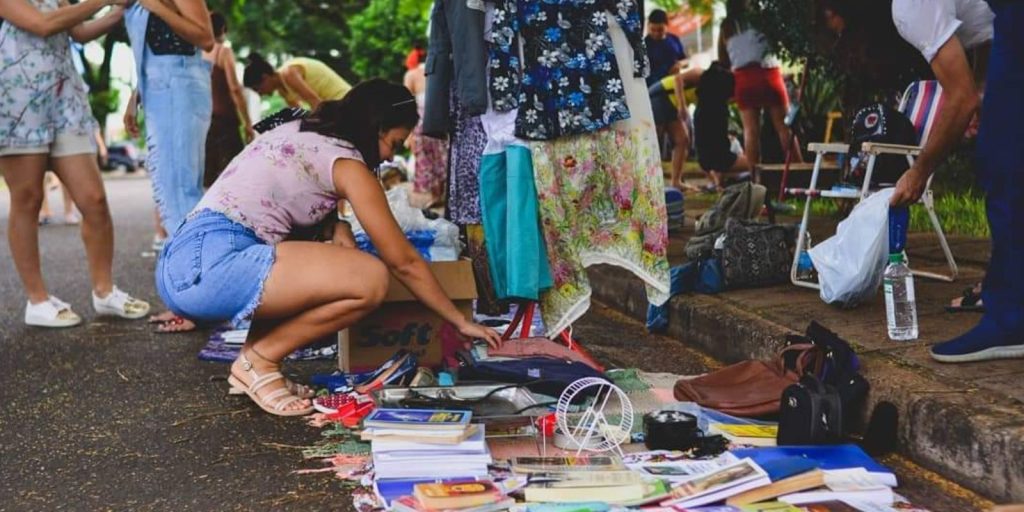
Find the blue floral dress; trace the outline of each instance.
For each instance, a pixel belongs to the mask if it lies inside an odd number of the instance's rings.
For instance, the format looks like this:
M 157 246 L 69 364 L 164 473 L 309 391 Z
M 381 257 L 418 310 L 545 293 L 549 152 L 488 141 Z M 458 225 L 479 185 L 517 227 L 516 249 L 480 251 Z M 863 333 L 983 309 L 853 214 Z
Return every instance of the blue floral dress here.
M 495 110 L 504 111 L 519 107 L 515 134 L 523 139 L 550 140 L 564 136 L 594 132 L 631 116 L 624 98 L 624 89 L 608 30 L 608 15 L 613 16 L 625 32 L 633 51 L 633 77 L 645 77 L 649 68 L 644 47 L 642 18 L 636 0 L 497 0 L 490 49 L 490 92 Z M 519 61 L 521 39 L 523 60 Z
M 0 148 L 25 148 L 50 146 L 58 133 L 91 136 L 97 126 L 88 102 L 86 86 L 74 67 L 68 33 L 62 32 L 43 38 L 16 27 L 9 22 L 4 22 L 0 28 Z M 45 12 L 57 9 L 59 0 L 30 0 L 33 6 Z

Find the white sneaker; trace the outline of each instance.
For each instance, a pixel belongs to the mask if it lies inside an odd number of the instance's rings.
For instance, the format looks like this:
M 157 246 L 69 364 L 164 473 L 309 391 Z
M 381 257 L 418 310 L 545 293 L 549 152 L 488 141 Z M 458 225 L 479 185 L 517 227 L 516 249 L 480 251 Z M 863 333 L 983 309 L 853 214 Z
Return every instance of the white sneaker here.
M 98 315 L 111 315 L 129 319 L 137 319 L 146 315 L 150 310 L 150 306 L 147 302 L 134 298 L 125 292 L 114 286 L 110 294 L 103 298 L 98 297 L 94 291 L 92 296 L 94 309 Z
M 70 305 L 50 295 L 47 301 L 37 304 L 27 303 L 25 314 L 25 323 L 28 325 L 55 328 L 62 328 L 75 326 L 82 322 L 82 318 L 71 310 Z
M 158 253 L 162 251 L 165 245 L 166 241 L 166 237 L 161 237 L 155 234 L 153 240 L 151 247 L 153 251 Z

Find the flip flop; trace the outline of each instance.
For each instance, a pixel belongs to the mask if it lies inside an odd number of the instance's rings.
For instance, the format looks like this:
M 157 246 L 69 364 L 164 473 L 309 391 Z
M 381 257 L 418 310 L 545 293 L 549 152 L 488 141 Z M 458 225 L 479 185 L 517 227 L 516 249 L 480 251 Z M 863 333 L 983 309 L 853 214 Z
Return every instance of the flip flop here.
M 950 313 L 967 312 L 984 312 L 984 307 L 980 293 L 976 291 L 981 287 L 980 282 L 974 286 L 965 288 L 962 293 L 961 302 L 959 306 L 955 306 L 951 304 L 946 306 L 945 310 Z

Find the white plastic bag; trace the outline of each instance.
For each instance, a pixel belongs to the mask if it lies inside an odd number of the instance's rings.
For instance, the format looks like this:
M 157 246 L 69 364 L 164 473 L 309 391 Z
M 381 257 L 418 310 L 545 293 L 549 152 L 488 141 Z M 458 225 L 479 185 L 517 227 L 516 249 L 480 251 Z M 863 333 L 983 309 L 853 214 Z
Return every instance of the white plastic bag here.
M 856 206 L 847 219 L 840 222 L 835 235 L 812 248 L 809 253 L 820 282 L 820 296 L 826 303 L 853 306 L 873 296 L 877 291 L 881 283 L 888 256 L 888 217 L 889 205 L 894 189 L 888 188 L 874 193 Z
M 458 226 L 445 219 L 427 219 L 420 210 L 410 206 L 407 189 L 399 186 L 387 192 L 389 206 L 395 218 L 402 230 L 414 243 L 417 248 L 427 261 L 456 261 L 461 251 Z M 358 242 L 365 233 L 358 220 L 353 217 L 349 220 Z M 424 234 L 429 234 L 429 241 L 425 240 Z M 430 247 L 425 247 L 423 243 L 427 243 Z

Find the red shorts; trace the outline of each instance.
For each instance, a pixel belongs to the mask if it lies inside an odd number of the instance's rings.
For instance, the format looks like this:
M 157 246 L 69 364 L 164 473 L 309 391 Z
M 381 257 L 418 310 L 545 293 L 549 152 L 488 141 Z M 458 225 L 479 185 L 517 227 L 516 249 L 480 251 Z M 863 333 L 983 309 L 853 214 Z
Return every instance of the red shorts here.
M 777 107 L 788 108 L 788 96 L 781 72 L 779 68 L 763 68 L 759 65 L 755 64 L 734 70 L 735 84 L 734 92 L 736 101 L 741 110 L 758 109 L 769 107 Z

